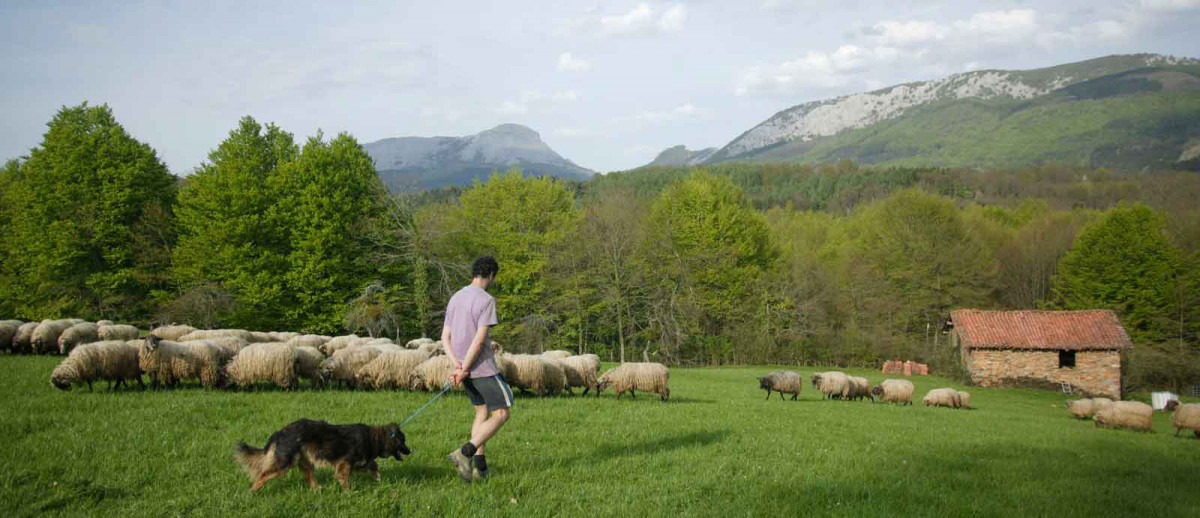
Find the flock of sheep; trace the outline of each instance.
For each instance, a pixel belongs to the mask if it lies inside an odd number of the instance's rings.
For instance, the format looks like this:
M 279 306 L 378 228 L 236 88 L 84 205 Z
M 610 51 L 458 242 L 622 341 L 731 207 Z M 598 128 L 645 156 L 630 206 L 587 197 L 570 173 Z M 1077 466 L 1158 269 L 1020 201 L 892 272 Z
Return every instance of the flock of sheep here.
M 1098 397 L 1067 401 L 1067 409 L 1070 414 L 1079 419 L 1092 419 L 1097 427 L 1120 428 L 1146 432 L 1152 432 L 1153 414 L 1154 410 L 1150 405 L 1136 401 L 1114 401 L 1108 398 Z M 1196 437 L 1200 439 L 1200 404 L 1195 403 L 1179 405 L 1177 401 L 1170 401 L 1165 409 L 1173 412 L 1172 423 L 1176 430 L 1176 437 L 1183 430 L 1192 430 Z
M 884 402 L 911 405 L 915 387 L 910 381 L 901 379 L 887 379 L 876 385 L 872 386 L 866 378 L 848 375 L 842 372 L 815 372 L 811 379 L 812 386 L 820 392 L 823 398 L 847 400 L 859 400 L 868 398 L 875 402 L 876 398 Z M 792 371 L 776 371 L 758 379 L 761 388 L 767 391 L 767 398 L 770 398 L 772 391 L 780 393 L 781 400 L 784 394 L 792 394 L 792 401 L 798 398 L 804 381 L 799 373 Z M 970 408 L 970 394 L 949 388 L 932 389 L 923 399 L 925 406 L 937 406 L 953 408 Z
M 172 325 L 155 328 L 143 339 L 137 327 L 102 321 L 92 323 L 77 319 L 30 321 L 0 320 L 0 349 L 18 353 L 68 355 L 51 373 L 51 385 L 66 390 L 77 384 L 91 387 L 94 381 L 108 381 L 113 389 L 134 381 L 144 388 L 143 375 L 148 375 L 154 387 L 170 387 L 193 379 L 208 389 L 229 386 L 247 388 L 263 384 L 295 389 L 303 379 L 315 388 L 336 384 L 364 389 L 402 389 L 432 391 L 440 390 L 454 369 L 439 342 L 423 337 L 400 346 L 389 339 L 351 335 L 335 337 L 287 332 L 254 332 L 235 329 L 199 330 L 189 326 Z M 611 386 L 619 397 L 639 391 L 658 394 L 663 402 L 669 399 L 669 372 L 660 363 L 624 363 L 598 376 L 601 360 L 594 354 L 577 355 L 559 349 L 538 355 L 498 353 L 495 357 L 505 379 L 516 389 L 546 397 L 582 387 L 584 395 L 594 390 L 597 396 Z M 813 373 L 811 385 L 828 399 L 881 401 L 911 406 L 915 388 L 909 380 L 886 379 L 873 387 L 867 379 L 835 371 Z M 1067 402 L 1069 414 L 1081 419 L 1093 419 L 1096 426 L 1151 431 L 1153 408 L 1142 402 L 1087 398 Z M 804 379 L 795 371 L 776 371 L 758 379 L 769 400 L 773 391 L 798 399 Z M 950 388 L 931 389 L 922 400 L 925 406 L 970 408 L 970 394 Z M 1176 434 L 1188 428 L 1200 438 L 1200 403 L 1171 407 Z
M 838 372 L 817 372 L 811 378 L 812 386 L 822 393 L 823 398 L 849 400 L 859 400 L 866 398 L 905 405 L 911 405 L 915 386 L 908 380 L 888 379 L 872 387 L 867 379 Z M 1067 402 L 1067 409 L 1071 415 L 1080 419 L 1093 419 L 1097 427 L 1120 428 L 1149 432 L 1152 428 L 1153 410 L 1149 404 L 1133 401 L 1113 401 L 1107 398 L 1086 398 Z M 768 400 L 773 391 L 779 393 L 782 400 L 785 394 L 792 394 L 792 400 L 796 400 L 802 388 L 803 382 L 801 375 L 793 371 L 776 371 L 758 379 L 762 389 L 766 390 Z M 1200 439 L 1200 404 L 1189 404 L 1179 405 L 1177 401 L 1171 401 L 1166 409 L 1173 412 L 1172 421 L 1178 435 L 1181 430 L 1192 430 L 1196 437 Z M 950 388 L 937 388 L 929 391 L 923 400 L 925 406 L 957 408 L 970 408 L 970 394 Z
M 143 374 L 148 375 L 154 387 L 170 387 L 193 379 L 208 389 L 229 386 L 247 388 L 265 384 L 294 389 L 304 379 L 314 388 L 335 384 L 365 389 L 404 389 L 433 391 L 441 388 L 454 369 L 439 342 L 423 337 L 400 346 L 387 338 L 310 335 L 288 332 L 255 332 L 237 329 L 199 330 L 189 326 L 172 325 L 155 328 L 142 339 L 136 327 L 103 321 L 94 323 L 71 319 L 24 323 L 16 320 L 0 321 L 0 348 L 17 353 L 62 353 L 68 355 L 51 374 L 51 385 L 66 390 L 77 384 L 91 387 L 94 381 L 108 381 L 113 389 L 135 381 L 144 388 Z M 546 397 L 580 388 L 597 394 L 611 386 L 619 397 L 626 392 L 636 398 L 636 391 L 658 393 L 664 402 L 669 398 L 668 370 L 659 363 L 626 363 L 597 376 L 601 360 L 594 354 L 574 355 L 568 351 L 551 351 L 538 355 L 497 353 L 496 360 L 505 378 L 514 388 Z

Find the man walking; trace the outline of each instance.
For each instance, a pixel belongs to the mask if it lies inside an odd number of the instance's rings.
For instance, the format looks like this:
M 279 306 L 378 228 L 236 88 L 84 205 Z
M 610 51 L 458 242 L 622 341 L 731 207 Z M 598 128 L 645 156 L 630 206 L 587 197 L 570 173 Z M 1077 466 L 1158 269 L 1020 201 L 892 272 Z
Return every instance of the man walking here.
M 498 265 L 494 257 L 484 256 L 475 260 L 472 266 L 472 282 L 452 296 L 446 309 L 442 339 L 443 349 L 457 367 L 450 380 L 456 385 L 463 385 L 475 410 L 470 440 L 446 456 L 465 482 L 487 479 L 489 473 L 484 450 L 485 445 L 509 418 L 513 399 L 510 387 L 500 374 L 488 334 L 490 327 L 497 324 L 495 299 L 485 291 L 493 283 L 498 272 Z

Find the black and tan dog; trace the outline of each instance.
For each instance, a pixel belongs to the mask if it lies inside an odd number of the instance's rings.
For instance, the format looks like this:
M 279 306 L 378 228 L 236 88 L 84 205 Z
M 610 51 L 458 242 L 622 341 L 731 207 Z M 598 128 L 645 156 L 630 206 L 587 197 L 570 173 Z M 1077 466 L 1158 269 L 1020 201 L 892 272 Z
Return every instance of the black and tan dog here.
M 334 425 L 321 421 L 302 419 L 290 424 L 271 435 L 266 445 L 260 450 L 240 441 L 235 448 L 234 456 L 253 481 L 251 491 L 258 491 L 270 480 L 285 475 L 291 467 L 298 466 L 313 489 L 321 489 L 313 477 L 314 466 L 334 468 L 336 478 L 344 490 L 349 488 L 349 479 L 352 471 L 371 471 L 377 481 L 381 478 L 375 458 L 392 457 L 399 461 L 411 453 L 405 442 L 405 437 L 398 425 L 370 426 L 362 424 Z

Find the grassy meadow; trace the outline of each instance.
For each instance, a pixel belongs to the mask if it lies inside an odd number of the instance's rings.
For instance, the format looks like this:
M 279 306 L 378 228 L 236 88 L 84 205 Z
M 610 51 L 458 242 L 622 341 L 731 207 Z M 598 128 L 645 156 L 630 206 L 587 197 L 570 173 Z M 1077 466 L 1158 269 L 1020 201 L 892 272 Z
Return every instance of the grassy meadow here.
M 239 438 L 261 447 L 273 431 L 300 417 L 339 423 L 400 421 L 429 399 L 428 393 L 327 390 L 237 392 L 204 390 L 193 385 L 168 392 L 118 391 L 56 391 L 47 378 L 59 358 L 0 356 L 3 470 L 0 474 L 0 515 L 223 516 L 500 516 L 1033 516 L 1197 516 L 1200 512 L 1200 440 L 1174 437 L 1167 414 L 1158 414 L 1153 434 L 1096 429 L 1090 421 L 1073 421 L 1063 407 L 1064 395 L 1024 389 L 1000 390 L 969 388 L 975 410 L 925 409 L 918 400 L 931 388 L 956 385 L 936 377 L 915 377 L 917 405 L 904 407 L 858 402 L 824 401 L 808 385 L 798 401 L 766 400 L 754 377 L 774 369 L 770 366 L 671 370 L 672 402 L 664 404 L 651 394 L 615 399 L 610 391 L 600 398 L 519 396 L 512 420 L 488 446 L 492 480 L 469 486 L 460 482 L 443 456 L 465 440 L 472 413 L 464 394 L 451 394 L 431 406 L 404 429 L 414 454 L 403 462 L 381 458 L 382 483 L 356 473 L 353 492 L 341 492 L 328 469 L 316 473 L 323 490 L 310 491 L 297 469 L 255 494 L 229 454 Z M 874 371 L 852 371 L 877 383 L 885 377 Z M 814 369 L 800 368 L 806 380 Z

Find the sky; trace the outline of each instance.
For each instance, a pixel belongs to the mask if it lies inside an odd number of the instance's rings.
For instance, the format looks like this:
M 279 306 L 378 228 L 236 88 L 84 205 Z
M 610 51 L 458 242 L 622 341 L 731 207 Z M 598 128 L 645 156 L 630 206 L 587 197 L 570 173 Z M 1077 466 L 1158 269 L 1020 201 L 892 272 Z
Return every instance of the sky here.
M 0 2 L 0 160 L 26 155 L 40 143 L 47 123 L 62 106 L 106 103 L 132 136 L 153 146 L 174 174 L 189 175 L 247 114 L 293 133 L 300 142 L 322 130 L 326 136 L 346 131 L 363 143 L 398 136 L 459 136 L 477 133 L 504 122 L 532 127 L 558 154 L 600 173 L 639 167 L 669 146 L 720 147 L 777 112 L 797 104 L 973 70 L 1039 68 L 1114 54 L 1151 53 L 1200 58 L 1200 0 L 913 1 L 805 0 L 550 2 L 266 2 Z

